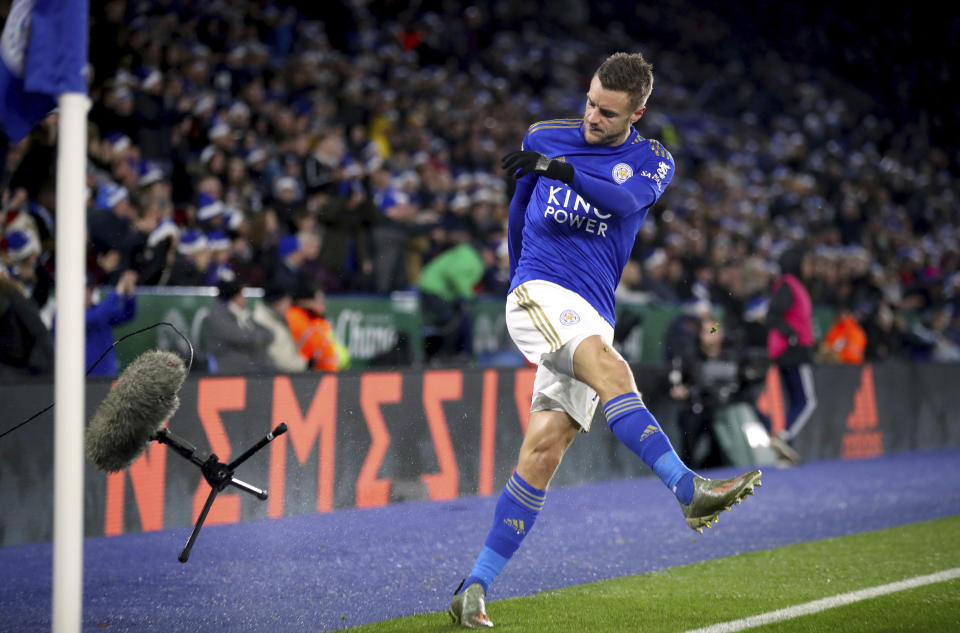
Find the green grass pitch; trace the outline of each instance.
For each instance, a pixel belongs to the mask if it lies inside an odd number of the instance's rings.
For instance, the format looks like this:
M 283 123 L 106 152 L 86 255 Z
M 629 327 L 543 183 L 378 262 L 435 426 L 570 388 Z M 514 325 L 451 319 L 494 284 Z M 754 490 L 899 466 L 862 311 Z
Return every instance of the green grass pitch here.
M 496 631 L 561 633 L 642 631 L 646 633 L 678 633 L 751 616 L 849 592 L 960 567 L 960 515 L 949 518 L 750 553 L 638 575 L 544 592 L 533 596 L 489 602 L 487 610 Z M 762 633 L 872 633 L 960 631 L 960 578 L 873 598 L 809 615 L 746 630 Z M 448 632 L 457 630 L 445 612 L 396 619 L 346 630 L 358 633 L 387 633 Z

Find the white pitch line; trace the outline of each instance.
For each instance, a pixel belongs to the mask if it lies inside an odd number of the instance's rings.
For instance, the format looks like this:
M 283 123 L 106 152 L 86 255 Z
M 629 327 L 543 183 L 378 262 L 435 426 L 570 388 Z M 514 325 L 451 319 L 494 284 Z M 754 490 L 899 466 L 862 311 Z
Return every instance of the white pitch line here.
M 837 595 L 790 607 L 745 618 L 687 631 L 684 633 L 733 633 L 760 626 L 815 613 L 879 596 L 955 579 L 960 577 L 960 568 L 954 568 L 923 576 L 919 576 L 896 582 Z

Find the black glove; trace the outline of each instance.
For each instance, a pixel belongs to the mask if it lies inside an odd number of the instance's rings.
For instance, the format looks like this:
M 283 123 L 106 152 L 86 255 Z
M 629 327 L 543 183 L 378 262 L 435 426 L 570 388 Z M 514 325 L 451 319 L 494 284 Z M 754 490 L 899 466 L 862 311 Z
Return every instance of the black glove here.
M 571 184 L 574 176 L 574 167 L 569 163 L 555 159 L 551 159 L 536 151 L 513 151 L 502 158 L 502 168 L 514 174 L 518 178 L 530 173 L 534 173 L 561 181 L 567 184 Z

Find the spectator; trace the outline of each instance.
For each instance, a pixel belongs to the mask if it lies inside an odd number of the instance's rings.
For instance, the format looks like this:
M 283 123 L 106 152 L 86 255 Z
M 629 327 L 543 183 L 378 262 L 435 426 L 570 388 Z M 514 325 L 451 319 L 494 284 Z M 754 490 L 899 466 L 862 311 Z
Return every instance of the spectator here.
M 206 237 L 201 231 L 194 229 L 185 232 L 180 236 L 176 254 L 171 269 L 169 280 L 170 285 L 177 286 L 202 286 L 206 284 L 206 272 L 209 267 L 211 259 L 211 253 L 207 245 Z
M 265 289 L 263 300 L 254 305 L 253 314 L 253 320 L 271 332 L 274 337 L 267 350 L 277 370 L 284 372 L 300 372 L 308 369 L 308 360 L 300 355 L 285 316 L 292 306 L 292 294 L 284 287 L 271 284 Z
M 129 228 L 123 240 L 116 245 L 120 255 L 119 271 L 134 269 L 139 271 L 143 267 L 148 266 L 147 261 L 154 253 L 147 253 L 150 237 L 160 224 L 163 218 L 163 210 L 160 201 L 151 199 L 142 199 L 143 204 L 133 208 L 134 212 L 130 222 Z
M 301 246 L 301 238 L 297 234 L 283 236 L 277 244 L 276 253 L 277 262 L 273 267 L 273 275 L 270 281 L 272 285 L 278 286 L 283 288 L 292 295 L 303 286 L 312 287 L 301 270 L 306 260 L 306 252 Z
M 137 272 L 127 270 L 120 274 L 117 284 L 102 301 L 95 302 L 95 287 L 88 282 L 86 288 L 86 366 L 90 376 L 98 376 L 113 377 L 118 375 L 118 363 L 113 345 L 114 341 L 112 328 L 135 319 L 137 308 L 136 286 Z M 98 364 L 91 369 L 91 365 L 105 352 L 107 353 Z
M 273 194 L 271 205 L 277 214 L 280 226 L 293 234 L 298 230 L 295 220 L 297 215 L 304 208 L 300 184 L 296 178 L 287 175 L 278 177 L 274 182 L 272 190 Z
M 681 433 L 681 439 L 678 452 L 682 460 L 693 468 L 701 468 L 724 465 L 726 460 L 718 443 L 712 432 L 712 425 L 721 407 L 729 402 L 739 389 L 738 367 L 735 356 L 724 348 L 723 326 L 712 315 L 708 314 L 697 319 L 692 345 L 671 359 L 672 369 L 669 375 L 671 398 L 681 404 L 678 420 Z M 708 438 L 706 448 L 700 445 L 703 438 Z
M 125 252 L 136 238 L 132 224 L 138 219 L 138 213 L 131 201 L 126 187 L 110 183 L 106 183 L 101 186 L 97 197 L 96 208 L 90 212 L 87 223 L 90 242 L 97 266 L 96 272 L 92 276 L 93 283 L 113 285 L 117 282 L 124 269 Z
M 178 119 L 176 111 L 172 108 L 171 99 L 165 92 L 165 83 L 163 74 L 157 69 L 145 67 L 138 71 L 139 85 L 134 92 L 134 104 L 138 119 L 137 134 L 137 143 L 146 159 L 168 162 L 172 151 L 173 126 Z
M 52 276 L 41 262 L 42 253 L 39 239 L 29 230 L 15 230 L 8 233 L 3 240 L 3 259 L 6 264 L 9 275 L 19 281 L 39 310 L 43 310 L 48 301 L 53 282 Z
M 52 336 L 40 317 L 39 311 L 35 303 L 25 296 L 22 286 L 10 276 L 4 265 L 0 262 L 0 378 L 10 378 L 23 375 L 52 375 L 54 366 L 54 348 Z
M 506 296 L 510 286 L 508 244 L 505 238 L 499 236 L 494 240 L 488 240 L 483 246 L 481 250 L 484 266 L 484 271 L 480 286 L 483 293 L 491 295 L 498 298 Z
M 747 325 L 744 319 L 746 308 L 746 295 L 747 289 L 744 278 L 743 262 L 738 259 L 724 260 L 716 270 L 716 276 L 715 283 L 710 290 L 711 303 L 719 308 L 723 314 L 724 336 L 724 345 L 729 348 L 740 350 L 748 345 L 748 338 Z
M 137 218 L 137 212 L 130 199 L 128 190 L 122 186 L 110 183 L 105 183 L 100 187 L 96 202 L 96 207 L 90 214 L 88 221 L 88 228 L 91 242 L 96 253 L 102 254 L 114 249 L 116 245 L 125 241 L 131 229 L 131 222 Z
M 868 362 L 875 363 L 897 358 L 903 358 L 905 354 L 905 328 L 902 317 L 896 313 L 889 303 L 885 301 L 881 301 L 863 325 L 866 338 L 865 358 Z
M 57 162 L 57 116 L 53 115 L 46 118 L 32 130 L 26 142 L 10 148 L 10 153 L 7 157 L 10 175 L 8 187 L 4 192 L 0 212 L 7 216 L 6 222 L 18 222 L 9 215 L 20 216 L 19 221 L 28 225 L 19 224 L 20 228 L 31 228 L 43 244 L 54 237 L 53 217 L 50 210 L 55 210 L 55 170 Z M 8 185 L 1 180 L 0 185 Z
M 337 191 L 347 190 L 342 194 L 331 195 L 322 200 L 317 207 L 317 221 L 323 237 L 318 258 L 326 270 L 336 279 L 341 280 L 342 289 L 370 290 L 373 286 L 374 252 L 372 234 L 379 212 L 357 176 L 364 172 L 360 164 L 353 163 L 338 172 L 344 174 Z
M 140 276 L 141 285 L 157 286 L 169 284 L 172 277 L 180 238 L 180 229 L 172 219 L 162 219 L 147 237 L 145 245 L 138 260 L 134 264 L 138 271 Z
M 416 217 L 417 209 L 407 194 L 397 189 L 392 182 L 392 175 L 385 164 L 380 164 L 371 175 L 374 202 L 380 213 L 379 219 L 373 230 L 373 238 L 376 255 L 374 263 L 375 291 L 384 293 L 405 288 L 409 281 L 407 273 L 407 250 L 413 223 Z
M 472 351 L 470 341 L 470 303 L 475 297 L 474 286 L 481 281 L 484 271 L 484 263 L 476 248 L 468 242 L 463 242 L 446 250 L 430 261 L 424 269 L 419 281 L 420 303 L 425 325 L 431 331 L 425 342 L 428 359 L 448 359 L 456 357 L 468 357 Z
M 652 294 L 643 290 L 643 267 L 636 259 L 628 259 L 622 272 L 620 282 L 617 287 L 616 294 L 617 301 L 637 305 L 643 305 L 651 303 L 654 298 Z
M 243 291 L 245 286 L 241 281 L 229 280 L 218 283 L 218 296 L 211 307 L 204 324 L 205 343 L 208 365 L 211 373 L 230 374 L 245 374 L 268 373 L 276 369 L 267 352 L 268 347 L 274 338 L 269 329 L 253 321 L 251 313 L 247 308 L 247 299 Z
M 289 220 L 305 206 L 321 218 L 323 264 L 340 281 L 337 290 L 398 290 L 416 282 L 421 260 L 442 253 L 442 247 L 406 249 L 409 234 L 423 228 L 401 221 L 408 234 L 372 239 L 373 200 L 384 188 L 368 169 L 385 162 L 387 179 L 416 171 L 420 183 L 408 176 L 388 185 L 415 206 L 447 220 L 452 197 L 478 242 L 503 215 L 499 161 L 530 120 L 547 120 L 569 109 L 560 89 L 583 82 L 593 59 L 610 49 L 637 46 L 624 32 L 608 28 L 621 3 L 598 4 L 581 23 L 574 43 L 563 19 L 544 18 L 535 29 L 525 26 L 529 11 L 513 8 L 474 12 L 466 23 L 450 2 L 412 10 L 398 32 L 382 3 L 355 3 L 338 7 L 342 20 L 327 20 L 328 31 L 304 19 L 305 5 L 282 10 L 243 0 L 227 15 L 203 3 L 110 3 L 92 21 L 90 158 L 99 179 L 136 191 L 139 205 L 165 187 L 179 209 L 174 219 L 182 231 L 195 227 L 192 205 L 200 191 L 243 209 L 252 228 L 247 282 L 269 280 L 276 237 L 267 216 L 279 214 L 283 234 L 295 232 Z M 651 134 L 676 149 L 678 180 L 664 196 L 663 211 L 645 221 L 634 257 L 640 262 L 659 249 L 667 255 L 663 271 L 643 276 L 663 289 L 665 302 L 700 296 L 714 265 L 741 259 L 743 245 L 769 266 L 786 244 L 804 241 L 817 266 L 805 282 L 815 304 L 831 306 L 844 299 L 876 301 L 875 289 L 912 320 L 941 302 L 958 265 L 956 120 L 946 100 L 929 98 L 948 89 L 949 75 L 927 61 L 950 55 L 932 56 L 903 33 L 947 33 L 951 20 L 931 23 L 929 10 L 898 16 L 896 24 L 852 20 L 844 10 L 824 13 L 796 7 L 761 21 L 748 5 L 703 6 L 682 0 L 648 16 L 651 48 L 662 48 L 656 33 L 679 37 L 691 54 L 658 53 L 671 81 L 657 89 L 662 109 L 646 114 Z M 2 200 L 32 218 L 44 252 L 52 252 L 56 115 L 52 115 L 8 155 L 12 181 Z M 90 264 L 90 277 L 114 282 L 125 265 L 98 238 L 99 267 Z M 563 53 L 562 63 L 543 64 L 544 32 Z M 744 36 L 717 54 L 715 45 L 733 26 Z M 216 22 L 216 35 L 195 25 Z M 861 45 L 868 39 L 878 45 L 865 54 Z M 906 63 L 915 73 L 893 72 Z M 270 45 L 249 41 L 254 32 Z M 862 275 L 868 263 L 872 287 Z
M 224 215 L 225 209 L 223 203 L 218 198 L 220 187 L 217 185 L 215 194 L 202 191 L 197 195 L 196 206 L 196 217 L 199 224 L 205 231 L 222 230 L 224 225 Z M 211 179 L 204 179 L 208 183 L 216 182 Z
M 922 320 L 914 324 L 910 331 L 911 339 L 916 349 L 915 356 L 920 359 L 936 362 L 960 362 L 960 344 L 954 338 L 955 333 L 951 331 L 951 324 L 954 310 L 952 304 L 944 303 L 932 308 L 926 312 Z
M 772 282 L 774 265 L 767 262 L 760 256 L 755 255 L 748 258 L 743 264 L 743 289 L 744 295 L 742 323 L 744 337 L 742 345 L 747 349 L 762 350 L 765 356 L 768 332 L 765 322 L 766 313 L 769 302 L 769 289 Z
M 852 309 L 848 304 L 844 304 L 837 310 L 832 324 L 821 342 L 817 360 L 826 363 L 861 364 L 864 362 L 865 352 L 868 341 L 864 330 L 857 321 Z
M 310 369 L 322 371 L 339 371 L 348 367 L 350 360 L 348 351 L 337 339 L 330 322 L 325 318 L 325 295 L 322 289 L 314 289 L 308 285 L 301 285 L 294 296 L 294 304 L 286 311 L 286 319 L 293 337 L 299 347 L 299 355 L 308 362 Z
M 316 218 L 310 213 L 309 222 L 301 223 L 301 229 L 297 234 L 299 249 L 302 258 L 302 262 L 297 272 L 301 279 L 311 286 L 322 288 L 327 292 L 342 290 L 342 282 L 326 268 L 320 257 L 321 240 L 316 228 Z
M 210 261 L 207 267 L 204 285 L 215 286 L 222 280 L 235 280 L 236 275 L 230 264 L 231 246 L 230 240 L 223 231 L 215 229 L 206 234 L 207 247 L 210 252 Z
M 675 289 L 668 279 L 668 270 L 669 258 L 663 249 L 658 248 L 648 255 L 644 261 L 644 267 L 640 290 L 658 301 L 665 302 L 673 302 L 679 298 Z

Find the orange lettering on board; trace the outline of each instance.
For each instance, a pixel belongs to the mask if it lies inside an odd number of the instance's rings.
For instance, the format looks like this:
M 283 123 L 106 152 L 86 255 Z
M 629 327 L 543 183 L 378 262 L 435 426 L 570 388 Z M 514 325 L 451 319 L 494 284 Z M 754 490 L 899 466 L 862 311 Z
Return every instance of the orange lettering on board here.
M 484 371 L 481 412 L 481 433 L 478 495 L 490 495 L 493 491 L 495 460 L 496 428 L 496 413 L 498 382 L 498 374 L 496 370 L 490 369 Z
M 528 426 L 533 388 L 536 372 L 536 368 L 526 368 L 516 370 L 515 375 L 514 396 L 520 423 L 524 436 Z
M 845 435 L 843 439 L 843 457 L 846 459 L 858 459 L 875 457 L 883 454 L 883 437 L 881 432 L 859 432 Z
M 758 410 L 767 416 L 771 422 L 770 432 L 773 437 L 785 429 L 786 419 L 779 371 L 775 365 L 771 365 L 766 375 L 764 391 L 759 395 L 756 405 Z
M 218 377 L 214 378 L 202 378 L 198 383 L 198 413 L 213 453 L 224 463 L 229 463 L 231 452 L 230 442 L 220 416 L 220 411 L 241 411 L 245 408 L 246 398 L 246 379 L 242 377 Z M 206 519 L 205 525 L 235 523 L 240 519 L 240 498 L 238 493 L 219 493 Z M 197 519 L 209 495 L 211 488 L 204 479 L 198 486 L 194 496 L 193 511 L 193 521 Z
M 883 454 L 883 433 L 877 430 L 878 419 L 872 365 L 863 365 L 860 384 L 854 396 L 853 409 L 846 420 L 847 432 L 843 439 L 843 458 L 848 459 L 855 459 L 875 457 Z
M 399 372 L 367 374 L 362 376 L 360 393 L 361 407 L 371 438 L 371 443 L 357 480 L 356 507 L 370 507 L 386 505 L 389 501 L 391 482 L 389 478 L 379 479 L 378 474 L 390 443 L 390 436 L 380 408 L 384 404 L 399 403 L 402 399 L 402 377 Z
M 306 463 L 318 440 L 320 444 L 318 464 L 317 511 L 328 512 L 333 508 L 337 393 L 338 381 L 335 375 L 326 374 L 319 382 L 305 417 L 288 376 L 277 376 L 274 380 L 272 424 L 286 423 L 289 431 L 271 442 L 268 511 L 268 516 L 275 518 L 284 516 L 284 495 L 286 468 L 286 455 L 288 442 L 293 446 L 295 455 L 300 464 Z
M 124 473 L 122 472 L 110 473 L 107 475 L 106 488 L 105 528 L 104 529 L 105 535 L 110 536 L 118 535 L 123 533 L 124 509 L 124 490 L 125 482 Z
M 441 402 L 448 400 L 458 400 L 462 398 L 462 372 L 458 370 L 429 371 L 423 375 L 423 402 L 439 466 L 439 472 L 421 475 L 421 479 L 428 487 L 429 495 L 432 500 L 452 499 L 458 497 L 458 486 L 459 474 L 455 455 L 450 438 L 446 419 Z
M 129 473 L 133 489 L 135 502 L 141 525 L 143 531 L 163 530 L 165 487 L 165 471 L 167 451 L 165 446 L 154 441 L 148 448 L 127 470 L 108 474 L 107 479 L 105 523 L 105 534 L 109 536 L 122 534 L 124 530 L 125 475 Z

